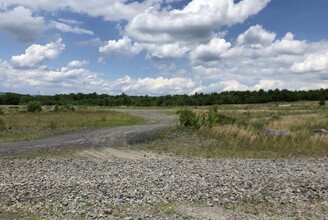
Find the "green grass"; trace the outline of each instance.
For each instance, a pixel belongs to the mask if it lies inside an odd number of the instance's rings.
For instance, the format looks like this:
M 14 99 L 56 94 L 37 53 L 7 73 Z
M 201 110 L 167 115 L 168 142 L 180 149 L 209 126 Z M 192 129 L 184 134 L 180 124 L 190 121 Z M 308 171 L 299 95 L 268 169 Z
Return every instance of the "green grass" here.
M 81 129 L 88 128 L 111 127 L 136 124 L 144 122 L 144 119 L 137 117 L 117 112 L 104 108 L 79 108 L 75 111 L 62 112 L 64 111 L 57 112 L 49 110 L 48 111 L 44 110 L 39 113 L 27 113 L 25 109 L 21 106 L 18 108 L 12 108 L 8 107 L 3 107 L 4 113 L 0 115 L 0 117 L 7 131 L 0 131 L 0 142 L 6 142 L 26 140 L 49 136 L 56 134 Z
M 218 106 L 218 113 L 232 119 L 217 124 L 210 128 L 205 126 L 198 130 L 179 127 L 164 131 L 161 139 L 148 144 L 139 145 L 138 148 L 144 150 L 153 151 L 159 153 L 170 154 L 189 157 L 220 158 L 278 158 L 301 157 L 328 157 L 328 136 L 321 136 L 314 134 L 313 130 L 322 128 L 328 130 L 328 107 L 322 108 L 315 102 L 298 102 L 285 105 L 274 104 L 258 105 L 232 105 Z M 278 137 L 262 136 L 258 135 L 258 131 L 265 128 L 292 131 L 295 135 L 291 137 Z M 208 108 L 201 107 L 193 110 L 199 114 L 202 114 L 208 111 Z

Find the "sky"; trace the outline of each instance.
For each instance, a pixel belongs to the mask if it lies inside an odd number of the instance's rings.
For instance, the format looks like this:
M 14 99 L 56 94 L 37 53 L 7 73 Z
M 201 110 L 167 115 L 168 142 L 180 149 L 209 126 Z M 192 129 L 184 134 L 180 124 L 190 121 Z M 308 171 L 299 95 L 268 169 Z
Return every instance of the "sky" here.
M 328 0 L 165 0 L 99 0 L 95 1 L 83 0 L 0 0 L 0 92 L 13 92 L 27 94 L 42 94 L 47 95 L 67 93 L 83 93 L 143 95 L 159 96 L 157 95 L 206 93 L 239 90 L 279 89 L 302 90 L 328 88 L 328 4 Z

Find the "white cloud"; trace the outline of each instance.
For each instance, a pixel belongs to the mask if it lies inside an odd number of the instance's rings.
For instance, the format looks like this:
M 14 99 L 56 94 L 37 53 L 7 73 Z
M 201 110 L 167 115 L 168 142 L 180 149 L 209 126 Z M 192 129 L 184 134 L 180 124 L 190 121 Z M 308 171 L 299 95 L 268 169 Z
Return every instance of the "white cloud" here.
M 271 45 L 274 40 L 275 40 L 276 36 L 276 34 L 271 32 L 266 31 L 263 27 L 259 25 L 257 25 L 250 27 L 248 30 L 238 36 L 237 41 L 237 45 L 243 45 L 250 46 L 256 48 L 260 48 Z
M 128 93 L 131 94 L 151 94 L 155 95 L 172 94 L 179 94 L 190 93 L 196 85 L 195 82 L 190 79 L 186 78 L 181 78 L 177 77 L 173 78 L 167 78 L 161 77 L 155 78 L 145 77 L 147 78 L 139 79 L 135 80 L 128 78 L 127 83 L 128 85 L 122 87 L 123 91 Z
M 43 45 L 34 44 L 26 49 L 24 54 L 23 54 L 16 56 L 11 57 L 11 61 L 15 66 L 20 67 L 36 67 L 43 63 L 42 62 L 46 60 L 50 60 L 55 58 L 64 50 L 65 46 L 62 42 L 62 39 L 57 39 L 56 41 Z
M 236 80 L 228 80 L 230 81 L 225 81 L 221 83 L 224 86 L 223 91 L 243 91 L 251 89 L 247 86 L 240 83 Z
M 131 56 L 137 54 L 141 52 L 142 48 L 139 44 L 133 43 L 131 39 L 129 37 L 125 36 L 122 37 L 124 38 L 117 40 L 109 40 L 106 44 L 106 45 L 100 47 L 99 50 L 101 57 L 105 57 L 107 55 L 129 56 Z
M 279 54 L 303 54 L 306 49 L 307 45 L 305 41 L 301 41 L 297 40 L 294 39 L 294 35 L 292 33 L 288 32 L 281 40 L 277 40 L 272 46 L 272 51 L 273 51 Z
M 235 4 L 233 0 L 206 0 L 193 0 L 181 10 L 176 9 L 172 10 L 160 10 L 155 7 L 151 8 L 136 16 L 130 21 L 126 28 L 128 35 L 134 39 L 141 42 L 153 42 L 170 43 L 178 41 L 191 41 L 208 40 L 214 33 L 214 31 L 223 26 L 230 26 L 235 24 L 244 22 L 249 17 L 259 12 L 267 5 L 270 0 L 245 0 Z
M 311 54 L 306 57 L 304 61 L 296 63 L 294 63 L 291 67 L 291 71 L 292 71 L 296 73 L 300 73 L 317 72 L 324 71 L 328 72 L 328 51 L 324 54 Z
M 266 90 L 273 89 L 271 90 L 278 88 L 283 88 L 284 84 L 285 83 L 280 80 L 273 80 L 270 79 L 266 80 L 261 80 L 254 86 L 254 90 L 259 90 L 261 89 Z
M 190 54 L 191 59 L 195 62 L 199 61 L 204 62 L 218 61 L 220 59 L 220 55 L 227 51 L 231 46 L 231 44 L 223 39 L 215 38 L 214 38 L 207 44 L 202 44 L 196 47 Z
M 171 43 L 173 44 L 168 44 L 158 45 L 152 44 L 144 45 L 147 49 L 147 57 L 148 59 L 157 60 L 164 60 L 177 59 L 183 57 L 189 50 L 189 48 L 185 46 L 183 46 L 178 43 Z
M 68 67 L 73 68 L 77 68 L 82 67 L 89 64 L 89 61 L 83 60 L 84 61 L 74 60 L 68 63 Z
M 44 94 L 62 93 L 80 92 L 85 93 L 94 92 L 112 94 L 119 94 L 124 92 L 128 94 L 152 95 L 173 94 L 189 94 L 197 84 L 192 79 L 177 77 L 168 78 L 160 77 L 153 78 L 149 77 L 135 79 L 128 76 L 114 80 L 109 80 L 96 73 L 92 72 L 87 69 L 70 65 L 70 67 L 63 67 L 59 69 L 52 69 L 48 68 L 40 69 L 19 69 L 13 68 L 9 63 L 0 61 L 0 72 L 4 73 L 0 75 L 0 87 L 5 89 L 8 88 L 13 91 L 35 94 L 39 89 Z
M 77 34 L 81 34 L 94 35 L 94 33 L 92 31 L 81 28 L 77 26 L 71 26 L 65 23 L 60 22 L 56 21 L 52 21 L 50 25 L 51 26 L 63 32 L 68 32 Z
M 36 40 L 40 35 L 45 28 L 44 21 L 44 17 L 35 17 L 30 10 L 21 6 L 18 6 L 11 10 L 0 12 L 0 31 L 7 33 L 16 41 L 21 42 L 32 42 Z
M 77 13 L 85 14 L 90 16 L 97 17 L 102 17 L 106 20 L 110 21 L 127 20 L 132 18 L 149 7 L 159 2 L 158 0 L 147 0 L 140 2 L 135 1 L 131 2 L 127 2 L 126 0 L 109 0 L 87 1 L 65 0 L 35 0 L 31 1 L 21 0 L 1 0 L 0 5 L 5 8 L 15 5 L 20 5 L 31 8 L 36 11 L 47 11 L 52 12 L 61 10 L 66 11 L 68 10 Z

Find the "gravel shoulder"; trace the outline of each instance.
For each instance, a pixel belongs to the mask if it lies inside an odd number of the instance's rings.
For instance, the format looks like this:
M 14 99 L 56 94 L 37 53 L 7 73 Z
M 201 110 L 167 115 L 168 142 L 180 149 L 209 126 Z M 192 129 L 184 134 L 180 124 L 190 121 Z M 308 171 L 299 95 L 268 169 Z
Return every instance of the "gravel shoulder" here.
M 43 219 L 325 219 L 328 215 L 328 159 L 253 160 L 219 160 L 168 158 L 164 160 L 151 159 L 147 160 L 115 159 L 110 160 L 94 159 L 40 159 L 30 160 L 0 160 L 0 217 L 9 213 L 13 213 L 17 215 L 38 216 Z
M 174 116 L 171 116 L 160 110 L 149 110 L 117 109 L 117 111 L 142 117 L 147 118 L 147 124 L 109 128 L 88 129 L 62 134 L 40 139 L 18 142 L 0 143 L 0 156 L 14 154 L 28 151 L 39 150 L 51 150 L 59 148 L 86 148 L 127 146 L 156 138 L 158 128 L 166 127 L 174 123 Z

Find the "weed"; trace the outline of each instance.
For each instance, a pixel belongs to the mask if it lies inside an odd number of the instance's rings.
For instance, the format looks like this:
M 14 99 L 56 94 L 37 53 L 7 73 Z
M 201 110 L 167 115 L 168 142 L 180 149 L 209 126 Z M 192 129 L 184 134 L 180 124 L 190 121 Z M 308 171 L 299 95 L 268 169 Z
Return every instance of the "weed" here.
M 1 117 L 0 120 L 0 131 L 2 131 L 6 130 L 6 125 L 3 119 Z

